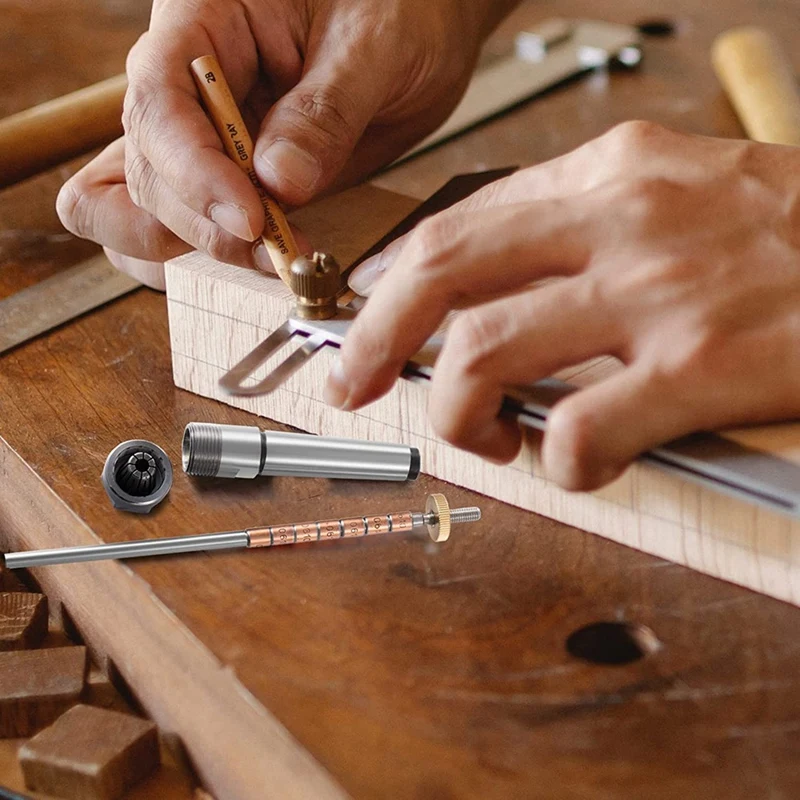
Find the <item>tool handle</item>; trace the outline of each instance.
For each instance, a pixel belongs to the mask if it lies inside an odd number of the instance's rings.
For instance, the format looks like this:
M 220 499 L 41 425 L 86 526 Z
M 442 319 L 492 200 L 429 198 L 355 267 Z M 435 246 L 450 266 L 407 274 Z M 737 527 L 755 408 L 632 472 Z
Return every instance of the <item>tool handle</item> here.
M 0 189 L 10 185 L 112 141 L 122 134 L 122 107 L 127 81 L 124 73 L 0 120 Z
M 300 254 L 288 222 L 280 207 L 266 192 L 259 180 L 253 165 L 254 148 L 252 140 L 218 61 L 214 56 L 203 56 L 191 62 L 190 68 L 201 96 L 227 154 L 245 173 L 257 191 L 265 212 L 266 222 L 262 238 L 278 275 L 291 288 L 291 264 Z
M 750 25 L 733 29 L 719 36 L 713 45 L 712 59 L 715 70 L 748 135 L 756 141 L 788 145 L 800 146 L 800 96 L 791 63 L 775 37 L 765 30 Z

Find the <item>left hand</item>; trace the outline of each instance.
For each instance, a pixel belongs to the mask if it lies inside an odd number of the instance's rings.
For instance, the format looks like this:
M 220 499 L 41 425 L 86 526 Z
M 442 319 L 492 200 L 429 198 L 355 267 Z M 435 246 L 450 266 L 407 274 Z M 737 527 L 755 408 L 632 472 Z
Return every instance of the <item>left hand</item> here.
M 353 411 L 389 391 L 405 365 L 453 307 L 467 307 L 451 325 L 434 374 L 429 411 L 434 430 L 448 442 L 500 463 L 512 460 L 521 446 L 518 425 L 498 416 L 505 386 L 532 382 L 598 355 L 614 355 L 625 365 L 617 373 L 558 402 L 548 420 L 542 455 L 547 476 L 569 490 L 590 490 L 613 480 L 641 452 L 691 431 L 800 417 L 800 149 L 678 134 L 651 123 L 622 124 L 604 136 L 559 159 L 520 172 L 477 193 L 459 205 L 422 223 L 413 233 L 355 272 L 350 284 L 359 291 L 384 273 L 351 329 L 325 390 L 328 403 Z M 555 275 L 562 279 L 533 287 L 532 282 Z

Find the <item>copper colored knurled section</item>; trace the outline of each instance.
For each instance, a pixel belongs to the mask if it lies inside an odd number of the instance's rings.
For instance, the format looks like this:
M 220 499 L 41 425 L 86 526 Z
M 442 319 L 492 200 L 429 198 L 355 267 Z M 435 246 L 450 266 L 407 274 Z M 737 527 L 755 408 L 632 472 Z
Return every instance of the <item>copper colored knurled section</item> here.
M 351 538 L 369 535 L 376 535 L 411 531 L 413 527 L 412 515 L 407 512 L 323 521 L 271 526 L 248 530 L 250 547 L 265 547 L 342 538 Z

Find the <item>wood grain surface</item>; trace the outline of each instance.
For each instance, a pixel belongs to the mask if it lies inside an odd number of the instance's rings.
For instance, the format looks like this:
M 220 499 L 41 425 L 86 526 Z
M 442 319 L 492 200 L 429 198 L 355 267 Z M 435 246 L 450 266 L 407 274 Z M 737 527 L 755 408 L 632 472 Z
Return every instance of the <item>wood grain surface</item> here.
M 26 649 L 39 645 L 47 634 L 48 628 L 48 607 L 47 598 L 40 594 L 21 592 L 1 592 L 0 597 L 0 651 Z
M 190 419 L 253 424 L 256 417 L 173 388 L 164 296 L 141 290 L 0 358 L 0 536 L 3 548 L 122 540 L 233 528 L 273 521 L 416 505 L 428 491 L 442 491 L 457 505 L 481 504 L 486 519 L 438 550 L 415 538 L 387 539 L 368 551 L 361 542 L 278 551 L 56 567 L 35 574 L 55 605 L 62 601 L 98 658 L 110 658 L 159 725 L 182 736 L 202 777 L 222 798 L 255 797 L 324 796 L 444 798 L 711 798 L 794 797 L 800 792 L 797 609 L 622 546 L 425 477 L 409 487 L 281 479 L 231 482 L 190 480 L 178 472 L 170 499 L 148 518 L 125 516 L 113 511 L 98 480 L 105 456 L 120 440 L 142 436 L 162 444 L 177 466 L 181 429 Z M 428 195 L 453 174 L 551 158 L 628 118 L 645 117 L 700 134 L 743 135 L 709 67 L 709 48 L 714 36 L 733 24 L 756 22 L 770 26 L 794 55 L 800 42 L 800 21 L 793 3 L 679 0 L 670 7 L 678 27 L 675 38 L 649 40 L 643 70 L 573 84 L 380 177 L 380 185 L 416 197 Z M 6 114 L 121 71 L 125 51 L 146 25 L 148 9 L 130 0 L 109 5 L 87 0 L 66 5 L 47 0 L 35 5 L 15 1 L 3 11 L 7 35 L 0 56 L 0 110 Z M 96 252 L 62 232 L 52 211 L 56 190 L 75 163 L 0 194 L 0 298 Z M 648 626 L 661 646 L 627 665 L 606 666 L 577 657 L 565 645 L 573 631 L 599 620 Z M 491 45 L 502 51 L 517 26 L 559 14 L 633 22 L 653 12 L 643 0 L 544 0 L 524 7 L 498 34 Z

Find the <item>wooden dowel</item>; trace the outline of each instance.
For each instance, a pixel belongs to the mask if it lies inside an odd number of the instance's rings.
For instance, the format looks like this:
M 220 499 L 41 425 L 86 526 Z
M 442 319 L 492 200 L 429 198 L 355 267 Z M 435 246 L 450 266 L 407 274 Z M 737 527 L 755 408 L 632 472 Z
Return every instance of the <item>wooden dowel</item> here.
M 212 56 L 203 56 L 191 62 L 191 69 L 199 91 L 227 154 L 241 167 L 258 193 L 265 213 L 266 221 L 262 237 L 277 273 L 287 285 L 291 287 L 290 272 L 291 264 L 300 254 L 288 221 L 278 204 L 268 195 L 258 179 L 253 162 L 253 143 L 217 59 Z
M 0 188 L 10 185 L 112 141 L 123 134 L 121 120 L 123 100 L 127 84 L 126 76 L 122 74 L 0 120 Z
M 716 72 L 750 138 L 763 142 L 800 146 L 800 96 L 792 66 L 777 40 L 765 30 L 747 26 L 733 29 L 719 36 L 713 45 L 712 58 Z

